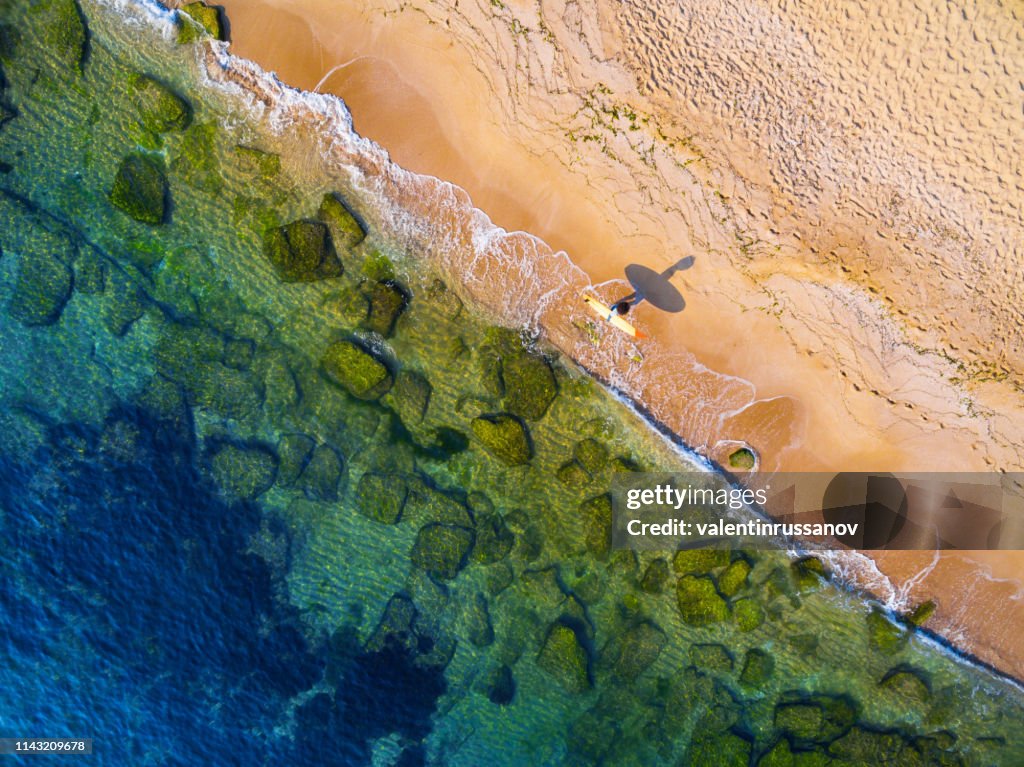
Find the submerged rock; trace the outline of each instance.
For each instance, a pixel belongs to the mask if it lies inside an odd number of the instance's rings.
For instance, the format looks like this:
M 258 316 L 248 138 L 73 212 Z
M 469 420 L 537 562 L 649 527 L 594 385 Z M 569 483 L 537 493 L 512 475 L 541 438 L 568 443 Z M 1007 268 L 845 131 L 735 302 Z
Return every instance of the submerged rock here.
M 658 558 L 650 563 L 644 573 L 640 582 L 640 586 L 643 591 L 649 594 L 660 594 L 668 580 L 670 575 L 669 566 L 664 558 Z
M 399 520 L 406 502 L 408 491 L 406 482 L 400 477 L 367 472 L 360 479 L 356 493 L 356 509 L 365 516 L 383 524 L 395 524 Z
M 315 448 L 297 483 L 309 500 L 332 501 L 337 499 L 338 484 L 344 469 L 344 462 L 338 451 L 328 444 L 321 444 Z
M 774 658 L 764 650 L 754 648 L 747 651 L 740 677 L 741 683 L 748 686 L 760 687 L 770 678 L 774 670 Z
M 579 505 L 579 515 L 583 522 L 584 536 L 584 543 L 588 552 L 593 555 L 600 558 L 607 556 L 611 546 L 612 512 L 612 504 L 610 495 L 606 493 L 589 499 Z
M 589 658 L 574 629 L 560 622 L 551 625 L 537 658 L 537 666 L 552 676 L 568 693 L 578 694 L 586 691 L 591 685 L 589 674 Z
M 556 472 L 556 476 L 560 482 L 568 487 L 579 488 L 590 482 L 591 477 L 577 461 L 573 460 L 562 465 Z
M 712 580 L 707 577 L 691 575 L 685 575 L 677 582 L 677 598 L 678 606 L 682 619 L 690 625 L 699 626 L 721 621 L 726 619 L 729 614 L 728 606 L 723 598 L 719 595 Z
M 889 655 L 899 652 L 906 644 L 908 640 L 908 632 L 902 627 L 892 622 L 883 611 L 877 608 L 873 608 L 866 618 L 868 629 L 869 641 L 872 647 L 884 654 Z
M 211 459 L 211 469 L 214 480 L 221 489 L 231 497 L 246 500 L 255 499 L 273 485 L 276 474 L 277 463 L 276 456 L 268 449 L 260 447 L 243 447 L 230 444 L 225 444 L 218 449 Z
M 259 175 L 263 181 L 270 183 L 277 178 L 281 168 L 281 160 L 279 155 L 253 147 L 241 145 L 235 145 L 235 153 L 240 165 L 250 172 Z
M 673 569 L 677 575 L 696 574 L 706 574 L 717 568 L 729 565 L 729 553 L 726 549 L 708 548 L 695 548 L 693 549 L 685 549 L 677 551 L 673 559 Z
M 116 207 L 135 220 L 152 225 L 159 225 L 165 222 L 168 199 L 168 189 L 166 177 L 161 164 L 157 160 L 146 155 L 136 153 L 128 156 L 121 162 L 109 195 L 110 202 Z
M 656 660 L 667 643 L 667 639 L 663 631 L 653 624 L 645 621 L 628 628 L 622 638 L 620 652 L 614 668 L 615 673 L 618 678 L 625 681 L 633 681 Z
M 366 292 L 369 302 L 369 315 L 363 324 L 368 329 L 385 337 L 390 337 L 393 332 L 395 324 L 408 305 L 409 297 L 405 289 L 393 281 L 386 282 L 374 282 L 367 288 Z
M 138 74 L 132 79 L 133 97 L 140 121 L 147 130 L 156 133 L 187 129 L 191 121 L 192 112 L 188 102 L 157 80 L 144 74 Z
M 472 529 L 465 527 L 440 523 L 430 523 L 421 528 L 411 553 L 411 560 L 414 566 L 441 580 L 452 580 L 465 565 L 474 543 L 474 533 Z
M 88 33 L 83 17 L 75 0 L 38 0 L 30 10 L 38 19 L 44 43 L 53 55 L 60 61 L 73 67 L 76 71 L 80 71 L 85 57 Z
M 548 362 L 542 356 L 523 350 L 503 356 L 501 363 L 501 373 L 505 396 L 504 405 L 509 412 L 528 420 L 539 420 L 557 396 L 557 386 L 554 374 Z
M 747 766 L 750 760 L 752 751 L 752 743 L 740 735 L 728 730 L 710 734 L 698 722 L 697 732 L 688 750 L 685 764 L 689 767 L 724 767 L 728 765 Z
M 528 431 L 525 425 L 515 416 L 505 413 L 500 414 L 479 416 L 472 421 L 471 426 L 473 433 L 490 453 L 505 464 L 512 466 L 529 463 L 532 453 Z
M 879 687 L 884 690 L 897 696 L 909 699 L 913 703 L 927 701 L 931 696 L 930 684 L 924 672 L 902 665 L 889 670 L 879 682 Z
M 462 311 L 463 305 L 462 301 L 455 293 L 450 290 L 444 282 L 439 279 L 435 278 L 427 288 L 427 298 L 438 307 L 442 315 L 450 320 L 456 319 Z
M 463 616 L 464 617 L 465 635 L 475 647 L 485 647 L 491 645 L 494 640 L 494 633 L 487 602 L 482 594 L 478 594 L 468 603 Z
M 732 671 L 734 662 L 732 655 L 726 647 L 720 644 L 706 643 L 691 645 L 689 652 L 690 660 L 697 669 L 724 672 Z
M 407 427 L 420 423 L 427 412 L 427 407 L 430 402 L 430 395 L 433 390 L 428 380 L 417 372 L 404 368 L 395 376 L 394 385 L 382 400 L 387 407 L 394 411 Z
M 207 35 L 217 40 L 223 40 L 224 36 L 219 11 L 214 7 L 208 6 L 201 2 L 191 2 L 179 9 L 179 27 L 177 39 L 180 44 L 187 44 L 199 40 Z
M 802 695 L 793 700 L 783 700 L 775 706 L 774 721 L 776 727 L 788 735 L 794 746 L 806 748 L 815 743 L 827 743 L 837 738 L 848 730 L 856 721 L 856 710 L 852 703 L 845 699 L 824 695 L 814 695 L 806 698 Z
M 71 294 L 73 282 L 73 271 L 58 257 L 48 252 L 32 250 L 20 255 L 17 278 L 8 311 L 12 318 L 28 326 L 40 326 L 53 324 L 58 320 Z
M 493 704 L 504 706 L 510 704 L 514 698 L 516 687 L 514 678 L 511 668 L 507 665 L 502 664 L 491 672 L 486 678 L 485 689 L 488 698 Z
M 839 760 L 839 764 L 870 765 L 899 765 L 909 767 L 928 764 L 956 764 L 953 760 L 937 762 L 927 762 L 922 759 L 921 754 L 908 745 L 900 733 L 890 732 L 878 732 L 855 726 L 828 746 L 828 754 Z
M 591 475 L 596 474 L 607 466 L 609 458 L 609 451 L 601 442 L 592 438 L 587 438 L 575 444 L 573 452 L 574 459 Z
M 328 379 L 359 399 L 370 400 L 378 399 L 391 388 L 393 380 L 388 368 L 369 351 L 350 341 L 338 341 L 329 346 L 321 360 L 322 370 Z
M 751 569 L 750 564 L 743 558 L 732 561 L 729 565 L 721 574 L 718 578 L 718 586 L 720 593 L 727 597 L 733 597 L 745 584 L 749 573 Z
M 277 484 L 282 487 L 290 487 L 296 482 L 308 463 L 316 444 L 313 439 L 303 434 L 284 434 L 277 444 L 277 452 L 279 459 L 279 465 L 277 475 Z
M 91 247 L 86 247 L 81 250 L 74 264 L 74 286 L 76 291 L 88 295 L 97 295 L 104 292 L 106 285 L 107 266 L 103 257 Z
M 935 602 L 930 599 L 916 606 L 910 614 L 906 617 L 907 622 L 915 627 L 920 627 L 924 625 L 934 613 L 937 607 Z
M 341 276 L 344 270 L 335 250 L 328 228 L 321 222 L 305 220 L 296 220 L 284 226 L 272 228 L 266 232 L 264 239 L 264 253 L 283 283 L 310 282 Z
M 515 543 L 515 535 L 509 530 L 501 516 L 495 512 L 489 512 L 478 516 L 476 530 L 476 542 L 473 553 L 473 560 L 485 564 L 492 564 L 505 558 L 510 552 Z
M 764 622 L 764 612 L 760 603 L 755 599 L 739 599 L 733 605 L 733 612 L 738 629 L 743 632 L 751 631 L 759 627 Z
M 109 278 L 101 312 L 104 325 L 110 333 L 117 337 L 124 336 L 133 323 L 142 317 L 148 302 L 148 296 L 122 272 L 113 272 Z
M 319 220 L 330 226 L 340 246 L 349 249 L 354 247 L 362 242 L 366 235 L 365 228 L 349 209 L 347 205 L 337 194 L 329 193 L 324 195 L 318 213 Z
M 171 165 L 172 171 L 180 175 L 185 182 L 194 187 L 214 194 L 219 193 L 223 185 L 220 170 L 218 125 L 214 123 L 192 124 L 182 137 L 177 154 Z

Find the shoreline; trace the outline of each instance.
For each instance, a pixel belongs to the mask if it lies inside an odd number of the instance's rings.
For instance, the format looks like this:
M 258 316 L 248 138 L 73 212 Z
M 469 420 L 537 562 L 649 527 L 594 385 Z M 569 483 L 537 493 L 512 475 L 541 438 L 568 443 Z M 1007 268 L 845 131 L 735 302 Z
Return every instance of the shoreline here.
M 687 432 L 692 433 L 694 427 L 691 425 L 687 430 L 685 422 L 681 427 L 678 414 L 668 414 L 668 418 L 664 412 L 658 412 L 657 406 L 651 407 L 650 403 L 657 400 L 657 396 L 651 396 L 651 392 L 641 386 L 638 391 L 635 378 L 632 379 L 628 377 L 624 380 L 615 380 L 614 359 L 608 360 L 584 346 L 582 350 L 578 339 L 573 339 L 572 329 L 565 327 L 567 323 L 559 323 L 558 318 L 553 322 L 544 323 L 553 312 L 544 312 L 539 319 L 549 333 L 549 337 L 554 344 L 580 363 L 586 369 L 596 373 L 599 379 L 603 376 L 605 380 L 621 390 L 629 391 L 631 397 L 639 397 L 638 401 L 642 402 L 649 408 L 651 413 L 657 417 L 659 421 L 667 424 L 670 431 L 678 435 L 687 443 L 697 445 L 698 450 L 702 444 L 699 439 L 693 440 L 689 438 Z M 772 402 L 778 400 L 781 408 L 788 400 L 778 398 L 785 395 L 773 393 L 769 394 L 765 393 L 763 397 L 748 399 L 745 403 L 741 400 L 733 402 L 733 407 L 726 407 L 722 409 L 724 415 L 733 421 L 733 426 L 753 425 L 756 429 L 760 421 L 770 421 L 774 415 L 774 420 L 785 420 L 788 413 L 788 420 L 799 420 L 800 412 L 792 409 L 788 410 L 783 409 L 780 413 L 771 414 L 770 410 L 767 414 L 759 412 L 758 403 L 763 402 Z M 714 294 L 710 296 L 701 295 L 698 289 L 686 279 L 688 275 L 684 274 L 684 285 L 693 291 L 687 290 L 687 298 L 691 304 L 691 308 L 698 307 L 703 314 L 710 312 L 709 304 L 714 302 Z M 658 335 L 658 332 L 670 333 L 669 322 L 672 317 L 652 317 L 656 329 L 650 335 Z M 958 574 L 954 572 L 951 577 L 947 572 L 945 584 L 936 584 L 931 591 L 941 592 L 947 591 L 950 584 L 958 582 Z M 834 464 L 837 460 L 836 456 L 843 457 L 843 451 L 831 451 L 824 449 L 820 445 L 816 445 L 816 450 L 811 452 L 811 455 L 820 452 L 833 457 Z M 738 435 L 734 434 L 727 434 L 714 441 L 706 441 L 703 446 L 707 452 L 710 448 L 713 452 L 715 444 Z M 697 363 L 697 371 L 709 371 L 714 359 L 706 361 L 702 360 Z M 785 450 L 790 451 L 791 455 L 795 450 L 798 457 L 789 459 L 795 462 L 802 452 L 805 459 L 808 451 L 800 451 L 799 446 L 789 445 Z M 785 364 L 779 364 L 777 359 L 767 359 L 765 363 L 769 363 L 781 371 L 787 371 L 791 369 Z M 755 389 L 753 385 L 747 384 L 740 377 L 738 388 L 742 390 Z M 806 431 L 822 432 L 822 424 L 812 425 L 805 427 Z M 937 450 L 938 454 L 943 454 L 943 446 L 939 445 L 937 449 L 932 449 L 932 455 Z M 244 38 L 237 37 L 236 42 L 232 43 L 232 50 Z M 755 443 L 755 447 L 764 455 L 764 447 Z M 472 200 L 474 205 L 481 205 L 474 194 Z M 868 454 L 873 462 L 878 460 L 876 454 Z M 679 386 L 678 377 L 675 381 L 670 376 L 669 381 Z M 844 445 L 847 451 L 846 456 L 850 458 L 849 445 Z M 844 441 L 851 441 L 849 435 L 843 434 Z M 657 381 L 659 376 L 651 374 L 649 378 Z M 749 438 L 750 428 L 742 435 Z M 836 427 L 835 432 L 839 435 L 843 430 Z M 908 580 L 912 580 L 917 572 L 913 572 Z M 585 264 L 581 263 L 581 267 L 591 271 Z M 688 332 L 685 324 L 682 328 L 683 333 Z M 801 364 L 806 367 L 808 361 L 804 360 Z M 958 440 L 954 438 L 951 443 L 958 444 Z M 353 116 L 354 121 L 358 126 L 358 119 Z M 394 159 L 401 165 L 400 157 Z M 839 395 L 840 400 L 845 399 L 845 395 Z M 764 393 L 758 386 L 758 394 Z M 894 596 L 897 590 L 894 585 L 893 592 Z M 743 350 L 749 352 L 749 345 Z M 686 354 L 692 356 L 687 349 Z M 751 335 L 758 335 L 756 331 Z M 607 342 L 607 335 L 603 342 Z M 878 466 L 873 466 L 869 468 L 878 468 Z M 760 408 L 761 412 L 767 409 Z M 977 631 L 979 627 L 973 627 Z M 676 326 L 677 332 L 680 327 Z M 947 633 L 950 628 L 946 627 Z M 446 176 L 435 176 L 446 178 Z M 488 210 L 489 214 L 494 212 Z M 645 329 L 650 327 L 649 323 Z M 713 380 L 717 374 L 712 376 Z M 1010 569 L 1015 565 L 1011 564 Z M 863 468 L 868 468 L 866 464 Z M 824 397 L 828 399 L 832 397 Z M 728 415 L 731 411 L 732 415 Z

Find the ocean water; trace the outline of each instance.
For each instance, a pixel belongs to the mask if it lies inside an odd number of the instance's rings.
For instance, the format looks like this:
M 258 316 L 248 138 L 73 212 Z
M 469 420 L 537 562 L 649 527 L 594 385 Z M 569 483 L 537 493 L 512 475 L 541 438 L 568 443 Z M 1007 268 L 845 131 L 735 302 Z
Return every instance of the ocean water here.
M 484 238 L 443 219 L 424 223 L 423 188 L 354 133 L 340 101 L 289 91 L 208 40 L 179 44 L 176 17 L 150 4 L 14 0 L 1 9 L 0 214 L 0 737 L 93 737 L 95 764 L 505 765 L 588 764 L 1021 764 L 1024 760 L 1020 686 L 953 654 L 785 552 L 730 552 L 721 560 L 608 551 L 605 496 L 615 470 L 703 467 L 531 333 L 529 300 L 513 292 L 504 323 L 474 297 L 473 272 L 495 268 L 454 252 Z M 338 206 L 342 199 L 367 232 L 361 241 Z

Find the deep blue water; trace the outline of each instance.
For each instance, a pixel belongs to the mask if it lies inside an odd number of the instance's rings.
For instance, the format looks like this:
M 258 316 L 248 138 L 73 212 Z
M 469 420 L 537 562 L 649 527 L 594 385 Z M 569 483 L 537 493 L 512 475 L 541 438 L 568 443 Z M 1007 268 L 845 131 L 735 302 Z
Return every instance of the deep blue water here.
M 204 453 L 187 421 L 159 421 L 140 408 L 126 406 L 111 414 L 102 432 L 74 424 L 47 424 L 48 441 L 31 456 L 0 458 L 0 500 L 3 540 L 0 590 L 0 731 L 13 737 L 94 737 L 94 764 L 365 764 L 370 741 L 395 731 L 414 743 L 427 734 L 436 697 L 445 689 L 441 672 L 416 668 L 405 650 L 394 643 L 369 653 L 342 631 L 330 641 L 308 641 L 298 616 L 282 597 L 279 573 L 246 549 L 263 521 L 256 504 L 224 501 L 199 469 Z M 299 706 L 295 699 L 322 680 L 329 662 L 338 681 L 337 693 L 305 694 Z M 414 748 L 405 750 L 406 765 L 422 760 L 422 753 Z M 287 540 L 285 530 L 269 522 L 271 535 Z

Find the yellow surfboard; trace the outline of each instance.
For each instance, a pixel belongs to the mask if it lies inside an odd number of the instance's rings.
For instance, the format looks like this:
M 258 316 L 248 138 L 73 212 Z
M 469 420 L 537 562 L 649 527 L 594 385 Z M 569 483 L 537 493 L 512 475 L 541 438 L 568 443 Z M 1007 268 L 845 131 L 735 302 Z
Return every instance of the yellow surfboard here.
M 640 339 L 646 337 L 626 320 L 600 301 L 593 297 L 584 295 L 583 300 L 591 309 L 597 315 L 621 331 L 634 338 Z

